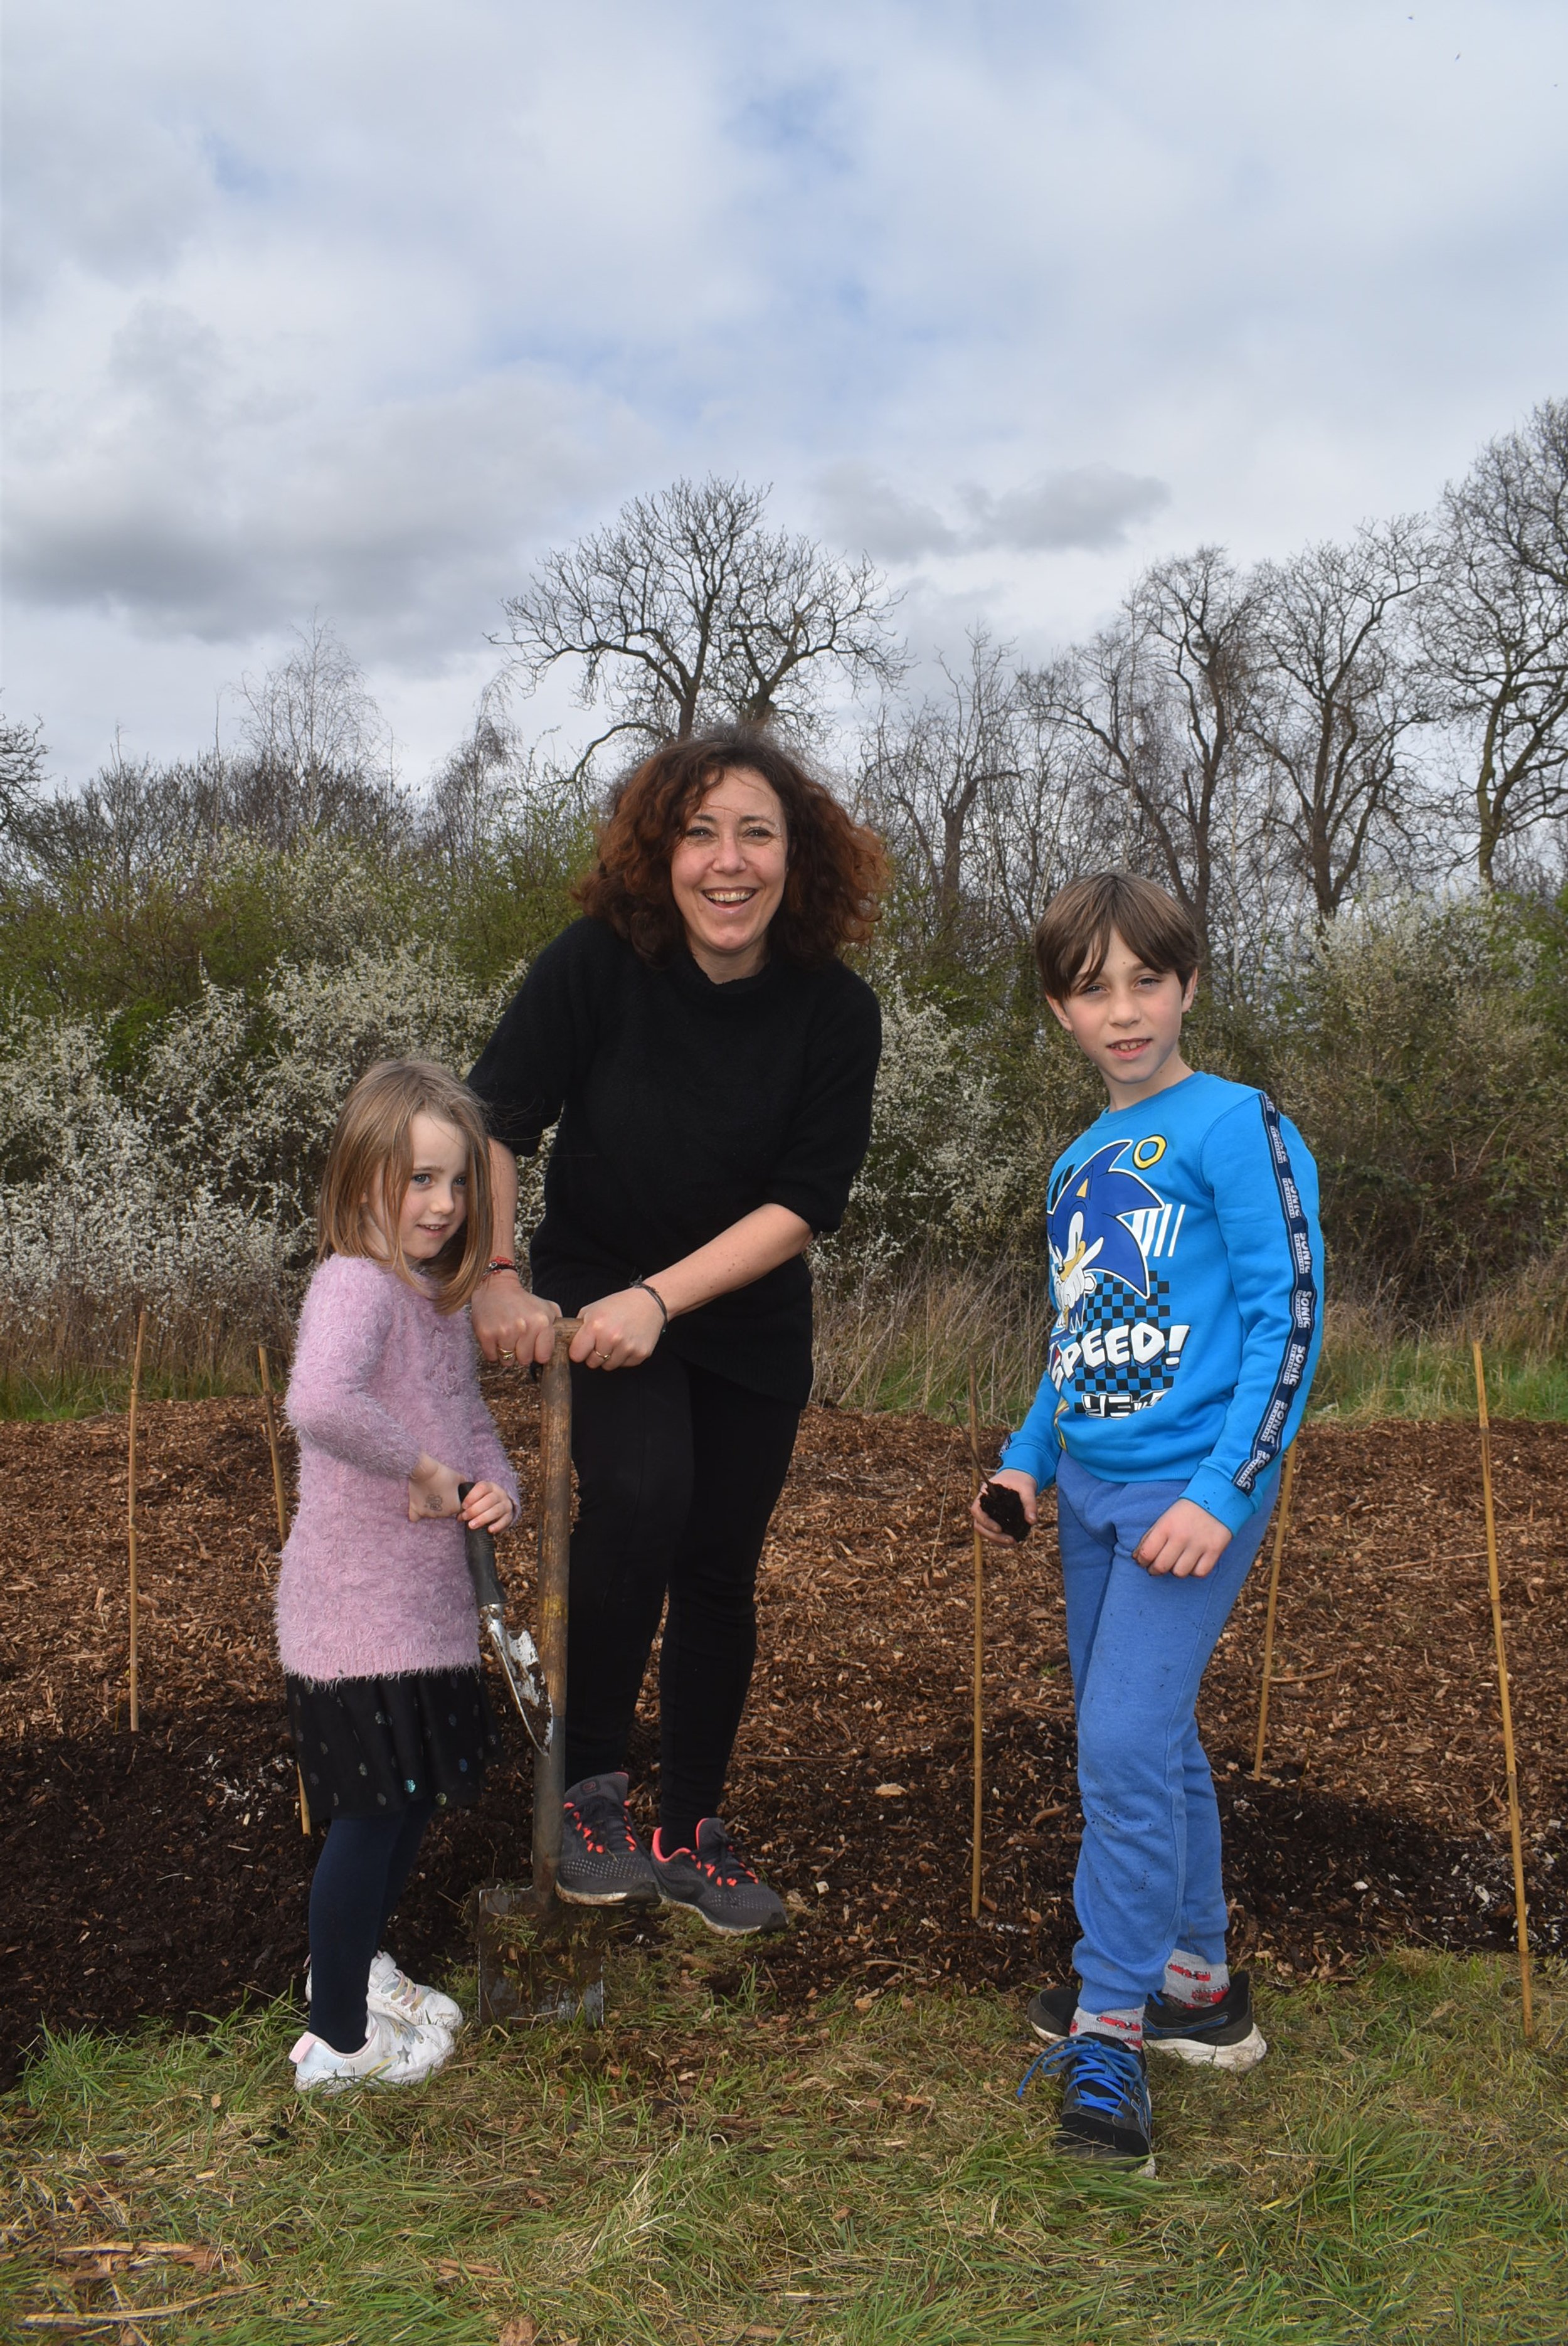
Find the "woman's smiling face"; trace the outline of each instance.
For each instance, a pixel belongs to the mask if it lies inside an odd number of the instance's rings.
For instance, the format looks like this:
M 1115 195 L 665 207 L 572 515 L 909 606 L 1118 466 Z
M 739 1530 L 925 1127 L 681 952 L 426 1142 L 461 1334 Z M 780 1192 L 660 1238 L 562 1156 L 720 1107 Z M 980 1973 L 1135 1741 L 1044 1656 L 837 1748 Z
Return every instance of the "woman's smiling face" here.
M 671 888 L 692 955 L 709 978 L 718 982 L 754 974 L 767 960 L 767 931 L 781 903 L 788 869 L 788 836 L 781 803 L 772 787 L 755 770 L 738 767 L 726 771 L 708 788 L 687 821 L 670 860 Z

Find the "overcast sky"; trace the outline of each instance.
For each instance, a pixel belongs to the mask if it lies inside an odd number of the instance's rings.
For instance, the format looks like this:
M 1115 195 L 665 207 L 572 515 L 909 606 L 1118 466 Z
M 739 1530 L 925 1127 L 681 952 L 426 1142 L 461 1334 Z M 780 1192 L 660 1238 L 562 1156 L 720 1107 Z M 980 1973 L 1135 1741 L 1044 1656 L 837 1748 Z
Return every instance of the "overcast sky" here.
M 535 556 L 683 473 L 731 472 L 774 484 L 774 516 L 885 563 L 927 657 L 982 617 L 1033 652 L 1093 627 L 1142 562 L 1210 539 L 1250 557 L 1429 502 L 1485 440 L 1568 385 L 1568 10 L 1560 0 L 795 0 L 788 9 L 700 0 L 8 0 L 5 708 L 44 720 L 56 773 L 82 780 L 121 729 L 127 751 L 171 754 L 212 740 L 218 693 L 320 612 L 364 665 L 415 782 L 464 727 L 497 658 L 484 640 Z

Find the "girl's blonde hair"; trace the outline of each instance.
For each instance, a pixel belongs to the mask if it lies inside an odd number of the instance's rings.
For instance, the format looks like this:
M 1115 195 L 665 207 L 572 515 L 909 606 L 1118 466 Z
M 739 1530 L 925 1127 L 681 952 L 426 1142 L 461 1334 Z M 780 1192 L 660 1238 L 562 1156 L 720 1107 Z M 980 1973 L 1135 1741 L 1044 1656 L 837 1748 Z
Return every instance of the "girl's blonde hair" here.
M 323 1175 L 318 1211 L 318 1261 L 334 1253 L 382 1259 L 384 1243 L 392 1248 L 391 1268 L 412 1286 L 415 1276 L 402 1250 L 399 1225 L 413 1168 L 410 1133 L 413 1117 L 423 1113 L 456 1129 L 466 1148 L 466 1210 L 463 1223 L 428 1267 L 439 1280 L 437 1309 L 450 1314 L 469 1302 L 484 1274 L 491 1251 L 492 1194 L 488 1137 L 481 1104 L 465 1085 L 439 1066 L 423 1060 L 386 1060 L 373 1066 L 354 1084 L 340 1113 Z M 372 1221 L 367 1200 L 380 1195 L 385 1234 Z

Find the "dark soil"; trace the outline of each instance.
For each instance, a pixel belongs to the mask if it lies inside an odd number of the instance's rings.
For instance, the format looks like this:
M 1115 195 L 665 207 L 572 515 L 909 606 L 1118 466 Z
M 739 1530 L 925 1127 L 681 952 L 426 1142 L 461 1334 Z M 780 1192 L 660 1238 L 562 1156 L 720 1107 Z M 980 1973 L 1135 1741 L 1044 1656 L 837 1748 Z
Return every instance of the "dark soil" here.
M 0 1723 L 5 2057 L 55 2028 L 222 2013 L 249 1992 L 272 1995 L 302 1974 L 309 1867 L 270 1636 L 276 1523 L 258 1406 L 225 1401 L 146 1409 L 141 1497 L 141 1732 L 126 1720 L 125 1420 L 0 1426 Z M 796 1915 L 789 1939 L 754 1951 L 779 1996 L 791 2004 L 848 1979 L 860 1990 L 945 1978 L 1016 1984 L 1061 1969 L 1073 1938 L 1070 1890 L 1076 1836 L 1070 1698 L 1051 1530 L 986 1566 L 985 1904 L 978 1925 L 968 1920 L 972 1586 L 965 1454 L 957 1434 L 927 1420 L 809 1412 L 764 1564 L 761 1660 L 728 1795 L 729 1818 Z M 1257 1570 L 1209 1671 L 1202 1718 L 1225 1810 L 1236 1947 L 1323 1976 L 1395 1938 L 1469 1949 L 1509 1943 L 1512 1902 L 1475 1435 L 1461 1426 L 1392 1424 L 1305 1435 L 1282 1586 L 1267 1775 L 1251 1781 L 1266 1572 Z M 1495 1433 L 1502 1550 L 1534 1943 L 1563 1945 L 1568 1759 L 1560 1708 L 1568 1653 L 1568 1427 L 1509 1423 Z M 518 1731 L 479 1809 L 438 1823 L 399 1918 L 399 1953 L 425 1973 L 463 1951 L 465 1895 L 478 1881 L 525 1873 L 530 1801 Z M 525 1471 L 535 1448 L 533 1392 L 498 1377 L 493 1404 Z M 519 1618 L 531 1617 L 531 1540 L 501 1543 Z M 656 1749 L 648 1720 L 632 1757 L 646 1797 Z

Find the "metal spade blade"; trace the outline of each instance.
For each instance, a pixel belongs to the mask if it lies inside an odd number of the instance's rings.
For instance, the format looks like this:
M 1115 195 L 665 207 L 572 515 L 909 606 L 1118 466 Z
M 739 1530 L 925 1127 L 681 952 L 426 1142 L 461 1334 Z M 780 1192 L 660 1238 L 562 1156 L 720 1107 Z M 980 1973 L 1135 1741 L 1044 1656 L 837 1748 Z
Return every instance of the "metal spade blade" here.
M 536 1750 L 543 1754 L 549 1749 L 554 1730 L 553 1708 L 535 1647 L 526 1629 L 513 1635 L 506 1627 L 493 1537 L 487 1529 L 465 1526 L 465 1556 L 482 1623 L 494 1648 L 524 1728 Z M 473 1484 L 459 1484 L 459 1500 L 465 1499 Z

